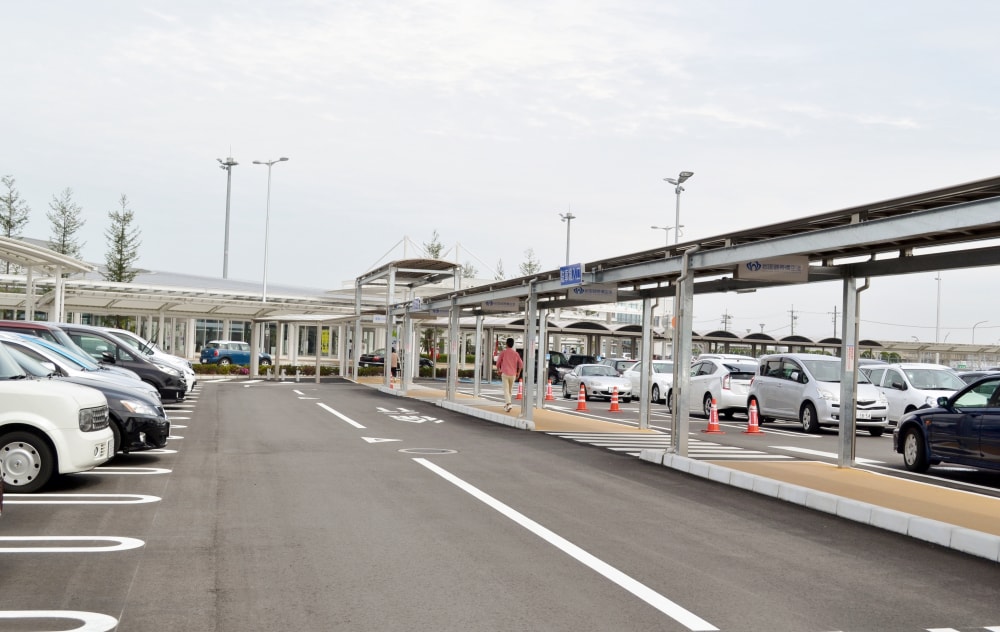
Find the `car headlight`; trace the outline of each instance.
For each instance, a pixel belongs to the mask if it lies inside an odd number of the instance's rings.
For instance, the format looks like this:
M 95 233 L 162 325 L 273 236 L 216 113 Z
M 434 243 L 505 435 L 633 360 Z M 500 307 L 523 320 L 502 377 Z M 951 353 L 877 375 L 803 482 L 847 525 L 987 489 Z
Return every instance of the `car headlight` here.
M 927 396 L 924 402 L 924 406 L 929 407 L 937 407 L 937 401 L 936 397 L 932 396 Z
M 157 417 L 158 415 L 157 411 L 151 406 L 140 401 L 123 399 L 118 401 L 123 408 L 132 413 Z
M 163 364 L 155 364 L 159 369 L 175 377 L 180 377 L 182 372 L 170 366 Z
M 81 431 L 86 432 L 100 430 L 108 427 L 109 421 L 108 406 L 99 406 L 97 407 L 81 409 L 79 413 L 79 427 Z
M 828 400 L 833 402 L 837 402 L 839 398 L 839 394 L 835 393 L 832 391 L 825 389 L 818 389 L 818 395 L 823 399 Z
M 881 404 L 887 405 L 887 399 L 885 395 L 882 391 L 878 391 L 878 403 Z

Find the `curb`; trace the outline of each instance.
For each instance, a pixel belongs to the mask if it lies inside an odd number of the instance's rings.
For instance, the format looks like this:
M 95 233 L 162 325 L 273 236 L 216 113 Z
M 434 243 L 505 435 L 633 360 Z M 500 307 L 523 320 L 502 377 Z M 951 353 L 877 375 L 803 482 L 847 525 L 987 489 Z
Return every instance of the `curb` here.
M 831 494 L 688 458 L 661 450 L 643 449 L 638 456 L 641 460 L 795 504 L 850 520 L 924 541 L 1000 563 L 1000 536 L 989 534 Z

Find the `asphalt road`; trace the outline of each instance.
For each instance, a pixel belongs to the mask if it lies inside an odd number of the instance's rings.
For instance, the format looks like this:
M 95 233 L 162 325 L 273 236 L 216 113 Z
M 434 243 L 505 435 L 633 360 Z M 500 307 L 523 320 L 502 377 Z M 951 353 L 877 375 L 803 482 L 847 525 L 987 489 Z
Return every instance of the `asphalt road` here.
M 87 630 L 163 631 L 330 630 L 564 630 L 576 632 L 617 630 L 848 631 L 980 630 L 1000 625 L 1000 567 L 990 562 L 645 463 L 628 456 L 537 433 L 514 430 L 352 384 L 262 383 L 204 383 L 190 403 L 173 410 L 172 452 L 121 457 L 92 474 L 65 477 L 60 486 L 32 499 L 8 498 L 0 528 L 0 630 L 74 629 L 54 618 L 73 611 L 115 618 L 117 629 L 95 622 Z M 42 504 L 82 498 L 78 494 L 130 494 L 151 502 L 120 504 Z M 19 546 L 108 546 L 112 537 L 123 550 L 8 552 Z M 28 536 L 81 538 L 79 542 L 6 540 Z M 30 618 L 10 618 L 10 611 L 45 611 Z

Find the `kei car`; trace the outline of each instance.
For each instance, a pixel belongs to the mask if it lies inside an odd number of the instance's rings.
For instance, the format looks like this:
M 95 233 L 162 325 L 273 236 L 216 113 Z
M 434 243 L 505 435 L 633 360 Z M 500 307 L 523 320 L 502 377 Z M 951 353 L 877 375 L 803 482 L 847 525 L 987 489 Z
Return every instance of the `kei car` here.
M 563 398 L 578 397 L 582 384 L 585 400 L 593 397 L 611 399 L 616 387 L 619 400 L 627 404 L 633 397 L 632 383 L 628 379 L 620 376 L 612 366 L 601 364 L 581 364 L 566 374 L 563 383 Z

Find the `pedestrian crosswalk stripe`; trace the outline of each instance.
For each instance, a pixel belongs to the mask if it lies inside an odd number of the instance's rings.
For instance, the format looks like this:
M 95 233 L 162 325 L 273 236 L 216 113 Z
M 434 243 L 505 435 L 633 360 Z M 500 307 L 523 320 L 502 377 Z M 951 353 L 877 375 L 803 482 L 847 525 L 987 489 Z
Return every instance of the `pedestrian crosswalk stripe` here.
M 668 449 L 671 445 L 670 433 L 645 434 L 625 433 L 553 432 L 547 434 L 572 441 L 606 449 L 612 452 L 638 456 L 642 449 Z M 693 459 L 712 460 L 786 460 L 794 458 L 790 456 L 770 454 L 757 450 L 725 445 L 714 442 L 691 438 L 688 447 L 688 456 Z

